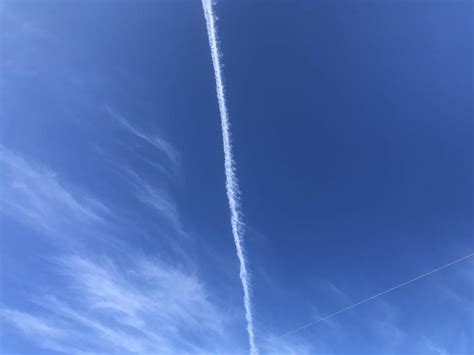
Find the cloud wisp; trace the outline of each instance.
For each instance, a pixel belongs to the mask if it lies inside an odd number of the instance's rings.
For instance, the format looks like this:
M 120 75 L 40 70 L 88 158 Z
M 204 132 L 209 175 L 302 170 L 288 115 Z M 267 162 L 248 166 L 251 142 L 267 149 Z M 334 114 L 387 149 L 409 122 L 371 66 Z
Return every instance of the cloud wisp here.
M 178 165 L 179 159 L 179 154 L 172 145 L 165 140 L 159 136 L 155 135 L 151 135 L 144 132 L 136 127 L 131 123 L 123 116 L 106 104 L 105 109 L 109 116 L 116 120 L 120 125 L 130 133 L 143 140 L 153 146 L 161 152 L 165 154 L 167 157 L 175 166 Z
M 59 353 L 72 354 L 78 354 L 83 353 L 77 347 L 64 344 L 64 341 L 73 336 L 77 339 L 76 340 L 80 338 L 80 334 L 74 333 L 69 329 L 67 331 L 64 327 L 64 323 L 57 320 L 51 320 L 49 317 L 33 315 L 29 313 L 6 308 L 0 308 L 0 319 L 10 324 L 23 334 L 24 337 L 33 339 L 38 342 L 41 348 L 52 350 Z
M 244 294 L 244 303 L 250 349 L 250 354 L 259 354 L 255 342 L 253 319 L 253 314 L 250 291 L 250 282 L 244 249 L 243 234 L 243 227 L 244 227 L 240 205 L 240 192 L 238 182 L 236 175 L 236 165 L 233 157 L 230 124 L 226 103 L 220 57 L 215 19 L 211 0 L 202 0 L 202 4 L 205 17 L 210 48 L 215 77 L 217 98 L 220 113 L 224 152 L 224 157 L 226 181 L 226 188 L 231 217 L 232 232 L 240 265 L 240 277 Z
M 178 208 L 169 195 L 166 190 L 157 188 L 153 186 L 133 170 L 127 168 L 123 171 L 130 177 L 130 183 L 133 185 L 137 199 L 158 213 L 172 228 L 177 236 L 186 236 L 186 232 L 181 220 Z
M 54 246 L 60 249 L 60 255 L 42 256 L 41 262 L 48 260 L 45 269 L 39 270 L 40 274 L 47 274 L 51 283 L 37 287 L 32 284 L 25 306 L 9 306 L 7 301 L 0 304 L 0 322 L 10 325 L 41 348 L 62 353 L 151 353 L 168 354 L 223 353 L 222 349 L 236 348 L 231 336 L 223 331 L 234 325 L 231 317 L 212 301 L 212 293 L 197 274 L 196 268 L 191 268 L 182 259 L 167 260 L 153 256 L 153 252 L 141 253 L 140 247 L 123 244 L 102 244 L 102 239 L 89 238 L 86 245 L 81 238 L 98 235 L 105 231 L 114 232 L 113 236 L 118 238 L 128 231 L 128 227 L 138 227 L 119 217 L 113 204 L 107 206 L 81 189 L 64 182 L 61 176 L 39 164 L 34 164 L 0 145 L 0 192 L 1 212 L 22 223 L 38 228 L 52 239 Z M 157 212 L 175 231 L 170 234 L 184 233 L 179 212 L 166 190 L 156 189 L 140 176 L 130 171 L 127 177 L 132 177 L 133 193 L 144 203 Z M 60 238 L 63 234 L 76 243 L 73 250 Z M 92 249 L 100 250 L 97 254 Z
M 36 227 L 53 234 L 57 234 L 69 230 L 72 224 L 83 227 L 95 225 L 104 225 L 107 218 L 110 214 L 109 208 L 96 199 L 83 193 L 79 194 L 73 192 L 62 184 L 55 173 L 43 166 L 33 164 L 14 152 L 0 146 L 0 176 L 1 188 L 0 201 L 2 205 L 1 211 L 10 216 L 23 222 L 27 222 Z
M 77 254 L 58 257 L 54 262 L 64 282 L 66 293 L 31 297 L 31 302 L 37 305 L 37 310 L 28 312 L 6 307 L 0 308 L 0 319 L 11 324 L 22 332 L 26 338 L 39 343 L 42 348 L 69 353 L 96 351 L 103 353 L 158 353 L 162 354 L 218 352 L 216 346 L 225 348 L 224 343 L 228 340 L 222 330 L 226 328 L 228 319 L 223 312 L 210 301 L 209 292 L 196 275 L 167 264 L 160 260 L 134 255 L 124 264 L 108 257 L 93 258 L 89 256 Z
M 433 274 L 474 256 L 474 252 L 461 258 L 455 260 L 449 263 L 425 273 L 407 281 L 362 300 L 347 307 L 346 307 L 314 321 L 287 332 L 281 335 L 281 337 L 285 337 L 317 324 L 358 306 L 366 303 L 398 289 Z

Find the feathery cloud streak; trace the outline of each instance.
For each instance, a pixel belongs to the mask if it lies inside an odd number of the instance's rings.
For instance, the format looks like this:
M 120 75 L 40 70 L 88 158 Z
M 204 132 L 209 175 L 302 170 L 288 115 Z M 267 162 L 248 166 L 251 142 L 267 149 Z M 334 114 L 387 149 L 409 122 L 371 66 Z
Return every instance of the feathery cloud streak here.
M 344 312 L 375 299 L 393 291 L 412 283 L 454 265 L 458 263 L 474 256 L 474 252 L 461 258 L 455 260 L 445 265 L 441 266 L 407 281 L 369 297 L 351 305 L 314 321 L 287 332 L 281 335 L 281 337 L 285 337 L 292 334 L 296 333 L 302 330 L 329 319 Z
M 250 354 L 258 354 L 258 350 L 255 343 L 251 298 L 250 293 L 250 282 L 247 268 L 243 242 L 243 229 L 242 214 L 240 208 L 240 194 L 236 172 L 235 162 L 233 158 L 230 124 L 225 97 L 217 35 L 217 33 L 211 0 L 202 0 L 202 4 L 205 17 L 210 48 L 215 77 L 217 98 L 220 112 L 224 151 L 226 183 L 226 188 L 231 216 L 231 225 L 238 258 L 240 263 L 240 277 L 244 294 L 244 300 L 245 314 L 247 322 L 247 330 L 249 338 L 250 350 Z
M 137 128 L 124 117 L 107 105 L 105 108 L 106 112 L 114 119 L 125 129 L 130 133 L 141 139 L 145 141 L 166 155 L 169 160 L 175 165 L 177 165 L 179 160 L 179 154 L 170 143 L 163 139 L 159 136 L 155 135 L 153 136 L 146 133 Z
M 126 174 L 130 177 L 130 183 L 134 186 L 136 197 L 143 203 L 147 205 L 158 213 L 173 229 L 178 236 L 183 236 L 187 234 L 181 221 L 177 206 L 176 205 L 165 189 L 159 189 L 149 183 L 142 177 L 134 171 L 130 169 L 125 169 Z
M 0 200 L 1 204 L 0 211 L 23 222 L 27 222 L 35 227 L 54 234 L 70 230 L 73 223 L 82 228 L 93 225 L 104 224 L 106 217 L 110 215 L 109 209 L 101 202 L 83 192 L 81 194 L 73 193 L 71 189 L 62 184 L 54 172 L 40 165 L 36 165 L 24 159 L 19 155 L 7 149 L 0 145 Z
M 114 231 L 113 236 L 119 238 L 123 235 L 120 230 L 130 226 L 117 212 L 113 205 L 107 205 L 78 188 L 71 189 L 62 176 L 38 163 L 33 163 L 0 145 L 0 212 L 20 222 L 41 229 L 61 251 L 61 255 L 50 257 L 43 255 L 42 260 L 50 260 L 43 271 L 50 270 L 47 296 L 40 296 L 46 291 L 33 287 L 27 302 L 37 307 L 22 309 L 0 304 L 0 323 L 9 324 L 21 332 L 27 340 L 37 344 L 42 348 L 63 353 L 153 353 L 166 354 L 223 353 L 221 349 L 236 348 L 235 344 L 229 345 L 232 339 L 221 330 L 229 328 L 232 319 L 211 301 L 212 295 L 195 270 L 183 266 L 176 260 L 171 263 L 150 255 L 144 256 L 134 247 L 123 244 L 103 244 L 101 239 L 90 238 L 87 243 L 94 248 L 86 247 L 79 239 L 87 236 L 99 234 L 101 230 Z M 143 201 L 171 223 L 180 223 L 178 212 L 172 200 L 165 191 L 158 190 L 131 172 L 127 176 L 138 192 L 143 189 Z M 65 235 L 77 241 L 73 256 L 63 239 L 59 240 L 53 238 Z M 100 250 L 100 258 L 93 253 L 93 248 Z
M 211 302 L 209 291 L 196 275 L 182 270 L 157 259 L 134 254 L 132 258 L 120 255 L 121 263 L 109 257 L 99 257 L 95 258 L 81 254 L 59 256 L 54 263 L 65 282 L 64 292 L 53 292 L 47 296 L 31 295 L 31 304 L 36 304 L 35 311 L 27 312 L 2 306 L 0 308 L 0 321 L 9 323 L 22 332 L 26 338 L 38 343 L 42 348 L 67 353 L 132 353 L 187 354 L 223 352 L 217 348 L 227 349 L 229 340 L 222 330 L 229 326 L 229 319 L 222 310 Z M 188 341 L 190 333 L 196 337 Z

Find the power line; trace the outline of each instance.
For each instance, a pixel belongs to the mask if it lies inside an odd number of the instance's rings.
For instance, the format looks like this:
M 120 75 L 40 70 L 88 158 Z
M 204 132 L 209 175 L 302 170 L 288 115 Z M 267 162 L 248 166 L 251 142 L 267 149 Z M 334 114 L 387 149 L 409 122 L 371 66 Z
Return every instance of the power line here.
M 300 331 L 304 329 L 326 320 L 344 312 L 365 303 L 370 301 L 395 290 L 407 285 L 418 280 L 428 276 L 443 269 L 447 268 L 464 260 L 474 256 L 474 252 L 461 258 L 451 262 L 443 266 L 439 267 L 421 275 L 410 280 L 388 289 L 358 302 L 342 309 L 327 315 L 321 318 L 299 327 L 293 330 L 287 332 L 281 335 L 282 338 Z

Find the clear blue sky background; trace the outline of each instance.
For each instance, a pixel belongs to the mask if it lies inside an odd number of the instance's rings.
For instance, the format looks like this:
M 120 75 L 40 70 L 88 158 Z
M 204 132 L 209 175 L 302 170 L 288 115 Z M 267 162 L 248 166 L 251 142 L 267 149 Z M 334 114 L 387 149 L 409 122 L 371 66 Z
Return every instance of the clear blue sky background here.
M 473 260 L 468 260 L 290 336 L 279 335 L 473 252 L 473 144 L 473 2 L 469 1 L 380 1 L 221 1 L 215 6 L 223 55 L 225 80 L 246 229 L 245 240 L 252 283 L 257 345 L 263 354 L 470 354 L 474 349 Z M 231 234 L 225 188 L 221 134 L 211 59 L 201 1 L 4 1 L 0 2 L 1 144 L 0 157 L 1 241 L 0 348 L 3 353 L 205 353 L 238 354 L 248 352 L 239 271 Z

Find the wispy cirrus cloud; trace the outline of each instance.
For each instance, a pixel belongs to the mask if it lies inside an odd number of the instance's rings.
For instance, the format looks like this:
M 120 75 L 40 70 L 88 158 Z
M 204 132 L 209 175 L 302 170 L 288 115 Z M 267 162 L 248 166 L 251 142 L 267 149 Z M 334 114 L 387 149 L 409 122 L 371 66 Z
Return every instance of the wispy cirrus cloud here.
M 59 239 L 50 239 L 60 248 L 52 250 L 52 255 L 42 255 L 42 262 L 53 260 L 46 266 L 49 283 L 44 286 L 47 291 L 38 289 L 39 285 L 31 284 L 20 305 L 13 306 L 7 298 L 0 307 L 0 320 L 20 332 L 29 342 L 47 350 L 63 353 L 152 353 L 169 354 L 222 353 L 234 348 L 236 353 L 241 353 L 240 345 L 232 331 L 223 331 L 236 328 L 240 319 L 235 319 L 232 312 L 217 305 L 212 293 L 197 272 L 194 263 L 185 262 L 191 258 L 183 251 L 178 258 L 167 256 L 167 262 L 152 255 L 144 256 L 135 245 L 103 244 L 94 237 L 83 243 L 82 237 L 105 230 L 121 240 L 121 227 L 128 231 L 140 228 L 135 221 L 121 217 L 114 205 L 102 202 L 41 164 L 31 162 L 15 152 L 1 148 L 0 171 L 2 212 L 21 223 L 26 223 L 51 236 L 67 234 L 78 242 L 73 254 Z M 148 183 L 148 176 L 141 176 L 128 169 L 124 175 L 132 188 L 124 189 L 123 193 L 131 194 L 162 217 L 174 230 L 173 236 L 184 231 L 180 214 L 169 192 Z
M 89 257 L 77 255 L 69 255 L 58 258 L 55 262 L 65 282 L 69 298 L 65 299 L 64 294 L 45 297 L 32 297 L 32 301 L 38 305 L 42 312 L 35 314 L 4 307 L 1 313 L 4 322 L 8 322 L 20 330 L 31 341 L 39 342 L 40 346 L 46 349 L 55 350 L 59 347 L 85 352 L 91 350 L 84 344 L 93 344 L 93 349 L 101 349 L 105 352 L 131 352 L 168 354 L 179 353 L 201 353 L 215 350 L 228 340 L 223 331 L 230 320 L 222 310 L 211 302 L 208 290 L 195 274 L 173 267 L 155 259 L 134 256 L 121 266 L 109 258 L 100 258 L 93 260 Z M 78 333 L 83 340 L 78 342 Z
M 81 315 L 69 306 L 53 298 L 47 300 L 43 300 L 43 305 L 55 308 L 50 310 L 45 307 L 39 312 L 32 313 L 28 312 L 5 308 L 0 310 L 1 319 L 4 323 L 8 323 L 20 331 L 27 340 L 38 345 L 43 349 L 57 351 L 61 353 L 66 353 L 77 354 L 94 352 L 107 350 L 111 352 L 123 351 L 134 352 L 141 350 L 139 342 L 122 332 L 114 330 L 105 325 Z
M 103 224 L 111 211 L 103 203 L 82 191 L 78 193 L 72 193 L 72 189 L 62 184 L 55 173 L 43 166 L 29 162 L 19 155 L 3 147 L 0 147 L 0 174 L 1 190 L 0 199 L 2 212 L 22 222 L 28 222 L 36 228 L 41 228 L 52 235 L 74 225 L 83 227 L 92 225 Z
M 180 216 L 177 205 L 174 202 L 170 195 L 165 189 L 156 187 L 150 183 L 144 178 L 131 169 L 124 169 L 129 182 L 133 187 L 136 198 L 154 211 L 169 224 L 176 234 L 182 236 L 186 234 Z
M 394 353 L 400 351 L 400 347 L 405 343 L 408 336 L 407 332 L 402 328 L 400 320 L 400 309 L 386 300 L 377 299 L 370 310 L 360 314 L 360 317 L 368 328 L 373 338 L 383 344 L 385 352 Z
M 119 123 L 121 127 L 122 127 L 131 134 L 140 139 L 148 143 L 153 146 L 161 152 L 165 154 L 169 161 L 175 166 L 179 164 L 179 153 L 175 149 L 169 142 L 158 135 L 153 135 L 145 132 L 135 126 L 132 122 L 128 120 L 122 115 L 115 110 L 109 105 L 105 105 L 105 110 L 109 116 Z
M 435 343 L 432 339 L 425 337 L 423 337 L 420 342 L 422 349 L 423 347 L 428 354 L 437 355 L 448 355 L 449 353 L 446 349 L 442 347 Z
M 39 335 L 51 338 L 59 338 L 63 336 L 65 332 L 64 330 L 60 329 L 49 323 L 47 319 L 41 319 L 24 312 L 8 309 L 0 309 L 0 315 L 18 328 L 24 333 L 28 336 L 33 335 Z
M 84 352 L 75 347 L 70 344 L 67 344 L 67 339 L 74 336 L 76 341 L 81 338 L 80 334 L 65 329 L 65 324 L 62 320 L 51 319 L 47 316 L 41 315 L 33 315 L 29 313 L 11 309 L 4 308 L 0 308 L 0 321 L 10 324 L 23 334 L 24 337 L 38 343 L 40 347 L 61 353 L 79 354 Z
M 302 339 L 284 339 L 273 334 L 269 334 L 262 337 L 260 344 L 261 351 L 265 354 L 293 355 L 308 355 L 318 353 L 322 353 L 322 348 L 320 347 L 316 350 L 314 345 L 307 341 Z

